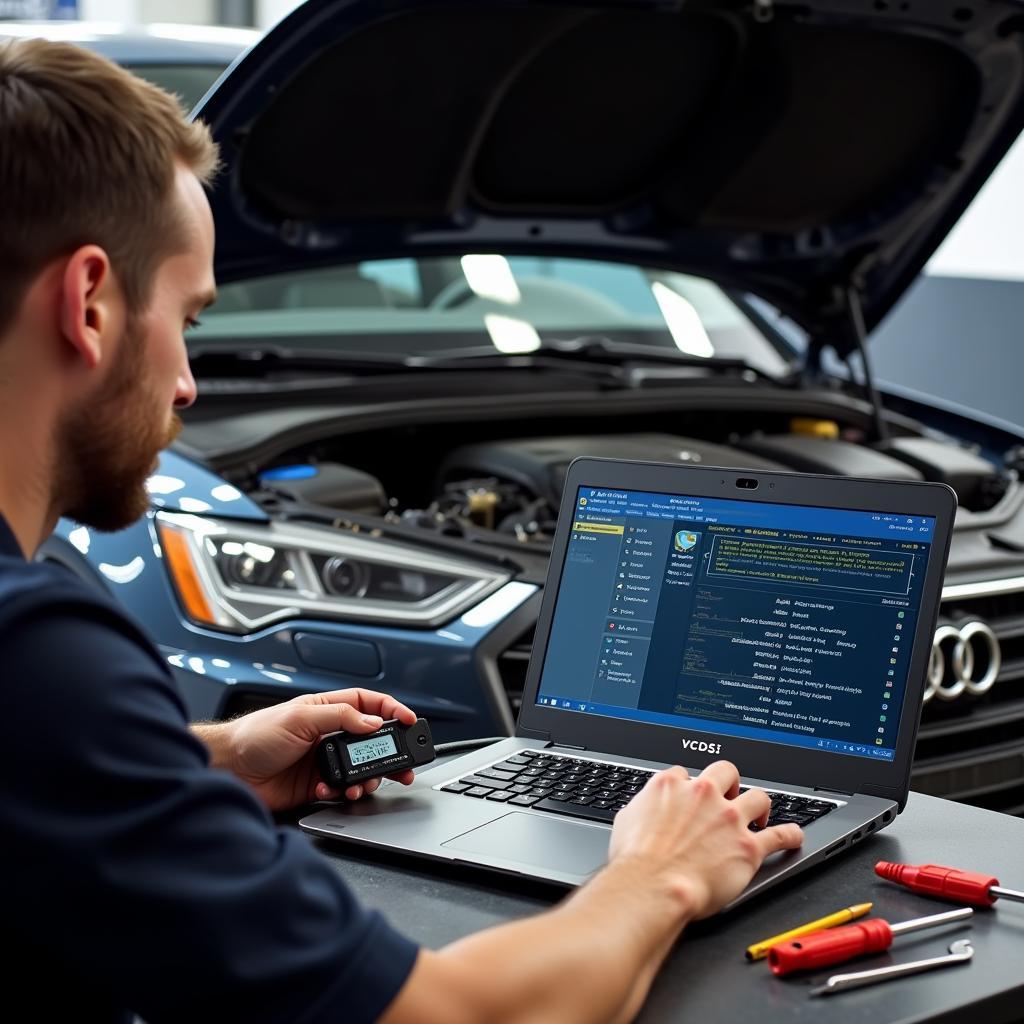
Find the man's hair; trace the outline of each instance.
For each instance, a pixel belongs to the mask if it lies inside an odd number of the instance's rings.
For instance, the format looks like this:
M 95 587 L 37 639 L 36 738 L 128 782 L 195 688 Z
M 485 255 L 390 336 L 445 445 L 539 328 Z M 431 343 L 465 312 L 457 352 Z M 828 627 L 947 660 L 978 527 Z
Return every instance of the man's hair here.
M 0 285 L 0 335 L 9 327 L 30 281 L 52 261 L 89 243 L 106 250 L 131 315 L 147 306 L 156 271 L 164 259 L 188 248 L 184 224 L 173 197 L 175 161 L 181 161 L 206 185 L 217 167 L 217 150 L 205 125 L 187 121 L 176 98 L 99 56 L 73 44 L 19 38 L 0 44 Z

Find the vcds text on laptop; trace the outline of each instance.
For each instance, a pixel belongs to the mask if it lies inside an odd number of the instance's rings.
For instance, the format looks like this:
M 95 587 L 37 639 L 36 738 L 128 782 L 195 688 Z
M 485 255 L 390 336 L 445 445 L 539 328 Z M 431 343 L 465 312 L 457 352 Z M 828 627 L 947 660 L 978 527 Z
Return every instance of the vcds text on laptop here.
M 581 884 L 606 861 L 611 822 L 653 772 L 680 763 L 693 774 L 720 757 L 737 763 L 745 786 L 759 785 L 772 793 L 771 823 L 796 820 L 806 831 L 802 849 L 771 856 L 733 905 L 804 868 L 830 857 L 890 823 L 904 806 L 956 500 L 944 485 L 763 473 L 582 458 L 569 467 L 516 736 L 420 773 L 411 790 L 385 785 L 374 798 L 318 811 L 299 823 L 314 834 L 573 885 Z

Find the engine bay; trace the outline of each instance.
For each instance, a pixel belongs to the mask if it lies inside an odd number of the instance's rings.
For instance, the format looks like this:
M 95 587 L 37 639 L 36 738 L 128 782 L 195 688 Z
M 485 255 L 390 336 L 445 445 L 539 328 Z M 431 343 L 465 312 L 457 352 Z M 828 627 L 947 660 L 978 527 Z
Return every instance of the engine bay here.
M 301 516 L 303 508 L 355 528 L 371 527 L 374 520 L 454 538 L 545 549 L 551 544 L 565 474 L 571 461 L 581 455 L 764 471 L 792 471 L 898 480 L 938 481 L 953 487 L 963 508 L 980 513 L 994 507 L 1014 484 L 1014 473 L 957 444 L 924 436 L 892 438 L 873 446 L 831 421 L 792 420 L 789 433 L 754 431 L 720 441 L 652 430 L 629 433 L 563 433 L 529 437 L 485 439 L 464 443 L 426 431 L 384 434 L 319 445 L 260 471 L 249 493 L 269 510 L 285 506 Z M 404 459 L 393 457 L 403 448 Z

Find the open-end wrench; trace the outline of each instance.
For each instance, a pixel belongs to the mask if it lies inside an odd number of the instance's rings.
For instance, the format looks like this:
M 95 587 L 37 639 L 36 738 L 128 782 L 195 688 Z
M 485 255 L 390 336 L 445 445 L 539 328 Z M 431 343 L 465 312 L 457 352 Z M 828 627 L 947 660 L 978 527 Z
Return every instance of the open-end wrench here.
M 947 955 L 871 970 L 831 976 L 825 984 L 809 991 L 812 996 L 827 995 L 884 982 L 901 977 L 943 967 L 967 963 L 972 959 L 974 951 L 969 939 L 959 939 L 951 944 Z

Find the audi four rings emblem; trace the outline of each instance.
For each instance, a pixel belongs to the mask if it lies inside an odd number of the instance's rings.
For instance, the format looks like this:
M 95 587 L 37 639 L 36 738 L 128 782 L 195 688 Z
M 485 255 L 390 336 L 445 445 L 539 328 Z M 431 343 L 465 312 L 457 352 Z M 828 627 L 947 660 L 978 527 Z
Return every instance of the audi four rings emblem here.
M 971 621 L 958 627 L 948 624 L 940 625 L 934 635 L 923 702 L 927 702 L 934 697 L 944 701 L 954 701 L 965 692 L 974 695 L 984 694 L 995 684 L 1001 665 L 1001 654 L 998 639 L 990 628 L 981 621 Z

